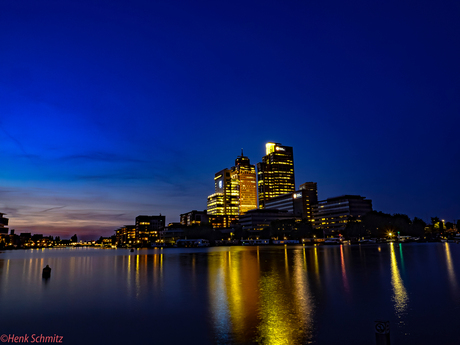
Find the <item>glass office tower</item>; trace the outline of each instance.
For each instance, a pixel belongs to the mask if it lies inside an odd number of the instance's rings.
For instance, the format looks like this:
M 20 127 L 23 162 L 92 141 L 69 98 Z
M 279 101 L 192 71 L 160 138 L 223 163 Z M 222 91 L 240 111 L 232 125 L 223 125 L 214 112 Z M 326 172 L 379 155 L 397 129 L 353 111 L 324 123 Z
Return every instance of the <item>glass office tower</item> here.
M 259 208 L 264 208 L 265 202 L 274 197 L 289 193 L 295 191 L 294 165 L 293 160 L 293 147 L 283 146 L 279 143 L 266 143 L 266 155 L 262 158 L 262 162 L 257 164 L 257 170 L 259 201 Z

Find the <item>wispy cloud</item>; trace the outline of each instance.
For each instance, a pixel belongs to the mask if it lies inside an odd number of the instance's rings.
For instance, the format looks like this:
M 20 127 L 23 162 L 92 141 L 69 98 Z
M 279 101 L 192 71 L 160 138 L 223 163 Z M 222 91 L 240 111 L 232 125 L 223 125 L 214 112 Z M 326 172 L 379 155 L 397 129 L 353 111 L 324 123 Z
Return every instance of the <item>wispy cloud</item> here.
M 42 211 L 39 211 L 43 213 L 45 212 L 48 212 L 52 210 L 55 210 L 64 208 L 67 206 L 60 206 L 58 207 L 54 207 L 46 209 Z
M 4 127 L 1 121 L 0 123 L 0 129 L 6 136 L 12 140 L 24 155 L 26 157 L 30 157 L 29 153 L 26 151 L 22 143 L 8 132 Z
M 81 154 L 75 154 L 71 155 L 63 156 L 57 159 L 61 161 L 85 161 L 96 162 L 129 163 L 142 163 L 146 162 L 146 160 L 130 157 L 132 156 L 125 156 L 108 152 L 95 151 L 93 152 L 89 152 Z

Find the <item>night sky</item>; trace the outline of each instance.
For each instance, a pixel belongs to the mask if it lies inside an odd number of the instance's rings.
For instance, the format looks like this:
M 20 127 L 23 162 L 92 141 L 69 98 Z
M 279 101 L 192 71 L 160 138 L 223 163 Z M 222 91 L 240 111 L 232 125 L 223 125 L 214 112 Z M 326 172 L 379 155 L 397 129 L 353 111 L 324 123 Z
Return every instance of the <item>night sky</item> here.
M 178 221 L 181 212 L 206 209 L 206 196 L 214 192 L 213 176 L 218 170 L 231 167 L 242 148 L 253 164 L 261 161 L 268 140 L 294 147 L 296 186 L 308 181 L 318 182 L 319 200 L 345 194 L 359 194 L 373 200 L 374 209 L 388 213 L 403 213 L 429 221 L 434 215 L 449 222 L 460 218 L 460 134 L 460 3 L 456 1 L 214 1 L 95 1 L 1 0 L 0 5 L 0 208 L 16 231 L 68 237 L 76 232 L 83 240 L 113 234 L 118 227 L 133 223 L 137 214 L 166 215 L 166 223 Z

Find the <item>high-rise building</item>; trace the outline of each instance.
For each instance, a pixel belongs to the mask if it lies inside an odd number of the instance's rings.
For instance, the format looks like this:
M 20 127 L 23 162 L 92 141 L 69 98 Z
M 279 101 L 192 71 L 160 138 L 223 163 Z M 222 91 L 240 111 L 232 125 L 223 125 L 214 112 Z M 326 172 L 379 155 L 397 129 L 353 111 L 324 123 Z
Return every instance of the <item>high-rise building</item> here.
M 232 173 L 230 169 L 223 169 L 215 174 L 214 180 L 215 188 L 215 193 L 209 196 L 208 197 L 208 204 L 207 211 L 208 215 L 220 215 L 237 216 L 239 211 L 238 191 L 236 187 L 237 183 L 231 176 Z
M 316 182 L 306 182 L 300 185 L 300 190 L 302 191 L 303 213 L 303 218 L 304 218 L 312 222 L 314 221 L 313 209 L 313 205 L 317 204 L 318 201 L 317 184 Z
M 257 208 L 257 186 L 255 165 L 251 165 L 248 157 L 244 156 L 242 151 L 240 156 L 235 160 L 235 165 L 232 169 L 232 173 L 231 176 L 234 181 L 236 181 L 236 187 L 238 194 L 239 211 L 238 214 L 241 215 L 245 214 L 248 211 Z
M 2 217 L 6 214 L 4 213 L 0 213 L 0 234 L 7 234 L 8 232 L 8 228 L 6 227 L 8 224 L 8 218 Z
M 272 142 L 266 144 L 266 155 L 262 158 L 262 162 L 257 164 L 259 203 L 259 208 L 264 208 L 265 202 L 274 197 L 293 192 L 295 191 L 294 165 L 293 160 L 293 148 L 276 143 L 270 143 Z

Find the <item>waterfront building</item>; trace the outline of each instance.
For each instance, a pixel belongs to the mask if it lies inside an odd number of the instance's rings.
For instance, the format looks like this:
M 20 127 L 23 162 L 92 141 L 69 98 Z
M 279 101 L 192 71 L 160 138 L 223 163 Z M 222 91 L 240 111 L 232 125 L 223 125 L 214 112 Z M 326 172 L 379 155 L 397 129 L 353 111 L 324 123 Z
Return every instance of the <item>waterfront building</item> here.
M 355 220 L 359 222 L 360 218 L 372 210 L 372 201 L 362 196 L 356 195 L 345 195 L 326 199 L 313 206 L 314 222 L 313 226 L 317 229 L 322 229 L 327 234 L 339 233 L 345 229 L 347 223 L 351 220 Z
M 275 220 L 294 219 L 296 218 L 292 213 L 285 210 L 273 209 L 255 209 L 249 211 L 244 215 L 239 218 L 239 223 L 242 227 L 243 230 L 247 230 L 253 232 L 260 231 L 269 226 L 271 222 Z
M 201 223 L 205 223 L 209 222 L 207 212 L 206 210 L 202 211 L 193 210 L 191 211 L 180 215 L 180 224 L 185 226 L 200 225 Z
M 0 234 L 8 234 L 8 228 L 6 227 L 8 224 L 9 219 L 5 217 L 4 218 L 5 213 L 0 213 Z
M 9 241 L 8 228 L 5 226 L 8 225 L 8 218 L 2 217 L 6 214 L 4 213 L 0 213 L 0 245 L 3 246 L 9 244 Z
M 153 216 L 141 215 L 137 216 L 135 220 L 136 232 L 139 240 L 142 245 L 146 245 L 159 239 L 160 235 L 160 232 L 164 230 L 165 224 L 165 216 L 160 215 L 158 216 Z
M 238 213 L 240 216 L 244 214 L 248 211 L 257 208 L 257 186 L 255 165 L 251 165 L 249 158 L 243 155 L 243 149 L 240 155 L 235 161 L 235 166 L 231 170 L 231 177 L 235 182 L 238 198 Z
M 165 244 L 174 245 L 178 239 L 180 239 L 185 238 L 184 231 L 184 225 L 183 225 L 179 223 L 169 223 L 168 225 L 163 232 L 162 238 Z
M 302 219 L 306 219 L 313 222 L 313 205 L 317 203 L 317 190 L 315 182 L 308 182 L 301 185 L 301 189 L 296 191 L 275 197 L 268 200 L 265 204 L 265 208 L 270 209 L 275 209 L 288 211 L 297 217 L 301 217 Z
M 137 245 L 138 243 L 138 236 L 135 225 L 126 225 L 115 231 L 117 232 L 116 233 L 116 242 L 117 246 L 124 246 L 122 245 L 130 246 Z
M 259 208 L 264 208 L 266 202 L 272 198 L 289 193 L 294 192 L 295 190 L 294 164 L 293 157 L 293 147 L 283 146 L 279 143 L 270 143 L 272 142 L 266 144 L 266 155 L 262 158 L 262 162 L 257 164 L 257 178 L 259 198 Z

